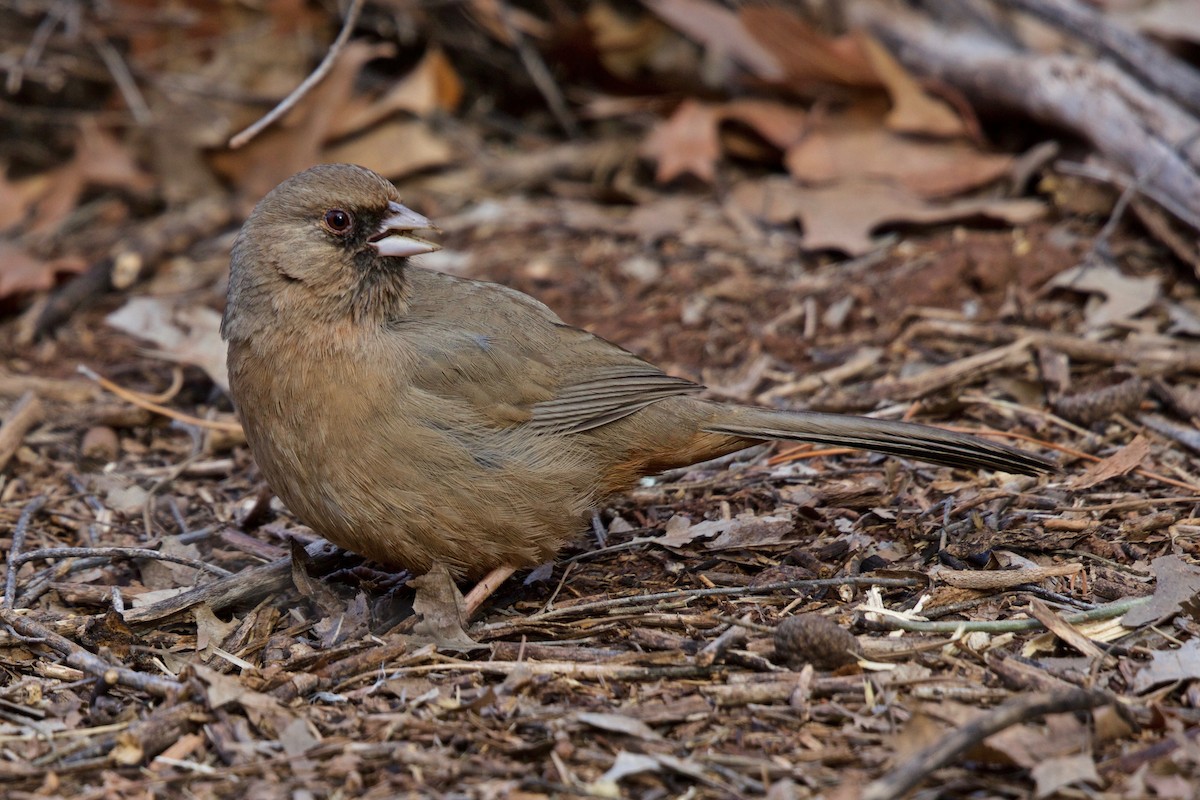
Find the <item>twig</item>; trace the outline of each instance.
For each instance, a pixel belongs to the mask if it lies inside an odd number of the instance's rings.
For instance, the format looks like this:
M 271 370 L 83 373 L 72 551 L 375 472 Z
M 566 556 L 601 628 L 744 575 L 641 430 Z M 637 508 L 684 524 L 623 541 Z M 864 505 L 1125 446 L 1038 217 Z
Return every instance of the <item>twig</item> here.
M 82 557 L 95 557 L 108 559 L 119 558 L 141 558 L 152 559 L 180 564 L 201 571 L 208 571 L 218 576 L 223 577 L 231 575 L 230 571 L 202 561 L 146 548 L 120 547 L 58 547 L 33 550 L 8 559 L 10 564 L 17 566 L 31 560 Z
M 316 673 L 303 673 L 293 676 L 291 680 L 271 690 L 269 694 L 284 702 L 290 702 L 298 697 L 309 696 L 317 691 L 329 689 L 348 678 L 381 669 L 389 662 L 406 654 L 408 650 L 408 640 L 402 637 L 373 648 L 355 653 L 347 657 L 321 667 Z
M 868 621 L 883 630 L 899 630 L 926 633 L 941 633 L 974 632 L 997 633 L 1019 632 L 1044 629 L 1044 624 L 1035 619 L 982 621 L 937 621 L 915 620 L 889 616 L 885 616 L 877 621 Z M 1072 625 L 1122 616 L 1130 610 L 1150 602 L 1151 596 L 1129 598 L 1063 617 L 1062 620 Z M 880 608 L 859 608 L 869 614 L 880 614 Z
M 28 526 L 32 518 L 46 503 L 48 498 L 45 494 L 35 498 L 27 504 L 19 517 L 12 536 L 12 542 L 8 557 L 4 596 L 4 608 L 11 609 L 14 604 L 17 567 L 16 562 L 24 545 Z
M 741 619 L 730 622 L 728 628 L 715 639 L 707 644 L 696 656 L 696 661 L 699 665 L 707 667 L 722 659 L 730 648 L 746 638 L 746 630 L 745 626 L 750 624 L 751 614 L 747 613 Z
M 50 37 L 59 23 L 64 21 L 68 13 L 79 14 L 79 7 L 68 0 L 61 0 L 52 4 L 36 29 L 18 63 L 10 68 L 5 85 L 6 92 L 10 95 L 14 95 L 20 90 L 25 72 L 35 65 L 40 58 Z
M 109 71 L 135 120 L 140 125 L 148 125 L 152 118 L 152 114 L 129 69 L 119 53 L 108 40 L 101 36 L 93 33 L 88 36 L 93 46 Z
M 138 393 L 124 388 L 100 375 L 83 364 L 76 369 L 82 374 L 99 384 L 104 389 L 138 407 L 189 425 L 207 429 L 239 434 L 244 431 L 239 423 L 229 423 L 204 419 L 173 410 L 150 401 Z
M 231 138 L 228 145 L 231 149 L 237 149 L 245 145 L 270 125 L 293 108 L 306 94 L 328 74 L 351 34 L 364 4 L 364 0 L 351 0 L 341 29 L 319 66 L 293 91 L 263 117 Z
M 1137 185 L 1138 181 L 1128 174 L 1099 164 L 1082 163 L 1061 159 L 1054 163 L 1055 170 L 1064 174 L 1076 176 L 1102 183 L 1110 184 L 1124 193 Z M 1138 187 L 1139 193 L 1160 206 L 1179 219 L 1188 220 L 1190 212 L 1169 197 L 1149 186 Z
M 528 622 L 541 621 L 550 618 L 608 609 L 666 601 L 688 600 L 701 597 L 716 596 L 736 596 L 792 589 L 832 588 L 846 586 L 875 586 L 887 588 L 905 588 L 923 585 L 922 581 L 906 578 L 877 578 L 848 576 L 839 578 L 798 580 L 753 586 L 721 587 L 663 592 L 651 594 L 631 595 L 560 607 L 535 614 L 527 618 Z
M 216 611 L 244 603 L 252 603 L 285 590 L 292 585 L 291 556 L 286 556 L 270 563 L 236 573 L 151 605 L 129 610 L 124 616 L 126 623 L 136 625 L 154 623 L 180 614 L 197 605 L 204 603 Z M 319 567 L 340 557 L 340 552 L 329 552 L 330 544 L 321 538 L 307 545 L 306 551 Z
M 513 567 L 503 566 L 492 570 L 475 585 L 464 598 L 464 610 L 465 616 L 468 621 L 473 618 L 485 601 L 517 570 Z
M 108 685 L 123 685 L 163 698 L 176 696 L 184 688 L 183 684 L 171 679 L 139 672 L 109 662 L 92 653 L 33 619 L 20 614 L 8 607 L 0 609 L 0 620 L 20 634 L 43 643 L 64 656 L 67 664 L 102 679 Z
M 0 471 L 4 468 L 20 446 L 27 432 L 42 420 L 43 411 L 39 398 L 31 391 L 26 391 L 12 407 L 0 430 Z
M 1019 9 L 1047 21 L 1066 35 L 1093 43 L 1144 82 L 1200 114 L 1200 75 L 1162 48 L 1143 36 L 1106 19 L 1100 12 L 1074 0 L 1001 0 L 1002 4 Z
M 1050 714 L 1087 710 L 1114 703 L 1113 697 L 1107 693 L 1094 690 L 1073 689 L 1066 691 L 1017 698 L 1007 702 L 971 722 L 953 730 L 939 741 L 921 751 L 898 767 L 866 787 L 861 796 L 862 800 L 896 800 L 915 788 L 934 771 L 948 765 L 988 737 L 1015 725 L 1038 719 Z
M 535 86 L 542 95 L 554 117 L 570 139 L 578 139 L 581 133 L 578 124 L 572 115 L 548 67 L 540 55 L 529 43 L 525 37 L 512 23 L 509 17 L 510 10 L 505 0 L 496 0 L 496 6 L 498 17 L 506 32 L 512 41 L 524 66 Z
M 948 36 L 941 30 L 934 31 L 917 13 L 867 4 L 855 7 L 860 13 L 857 21 L 882 40 L 909 69 L 948 83 L 991 107 L 1013 107 L 1040 121 L 1068 129 L 1089 140 L 1098 152 L 1136 175 L 1149 176 L 1157 163 L 1149 185 L 1185 212 L 1181 219 L 1194 230 L 1200 228 L 1200 176 L 1194 156 L 1176 153 L 1176 143 L 1184 141 L 1196 128 L 1196 118 L 1159 92 L 1147 88 L 1110 61 L 1060 54 L 1034 54 L 1016 49 L 980 30 Z
M 702 677 L 711 674 L 715 668 L 689 664 L 643 666 L 612 663 L 602 664 L 572 662 L 502 661 L 474 662 L 448 660 L 441 663 L 402 667 L 389 672 L 389 676 L 447 671 L 470 672 L 505 676 L 518 672 L 527 672 L 533 675 L 553 675 L 559 677 L 592 677 L 604 680 L 628 681 Z

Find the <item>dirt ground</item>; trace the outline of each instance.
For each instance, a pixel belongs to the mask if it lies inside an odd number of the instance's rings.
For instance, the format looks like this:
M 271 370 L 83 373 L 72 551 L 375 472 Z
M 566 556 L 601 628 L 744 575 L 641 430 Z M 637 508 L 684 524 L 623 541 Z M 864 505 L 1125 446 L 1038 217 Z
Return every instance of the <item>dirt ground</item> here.
M 906 418 L 980 433 L 1054 458 L 1062 471 L 1037 478 L 963 471 L 855 453 L 776 444 L 653 478 L 609 503 L 552 564 L 514 575 L 464 629 L 476 645 L 447 642 L 446 607 L 415 604 L 409 578 L 326 545 L 270 495 L 237 428 L 233 407 L 214 376 L 231 241 L 253 196 L 232 183 L 212 192 L 225 211 L 179 248 L 152 246 L 131 222 L 170 218 L 165 209 L 92 179 L 47 250 L 9 236 L 45 262 L 68 255 L 80 231 L 99 237 L 78 265 L 58 263 L 40 288 L 2 285 L 0 549 L 7 553 L 0 649 L 0 795 L 7 798 L 545 798 L 1195 797 L 1200 780 L 1200 650 L 1196 646 L 1200 485 L 1197 438 L 1200 313 L 1195 274 L 1137 213 L 1112 220 L 1116 191 L 1076 184 L 1093 202 L 1062 203 L 1045 179 L 1019 192 L 1041 208 L 1021 223 L 988 216 L 869 226 L 876 239 L 864 252 L 809 247 L 816 226 L 748 217 L 736 191 L 784 168 L 724 152 L 717 180 L 657 180 L 625 121 L 587 128 L 576 139 L 494 135 L 504 116 L 479 113 L 432 124 L 440 139 L 479 146 L 457 164 L 412 169 L 396 179 L 407 203 L 439 224 L 443 246 L 425 265 L 527 291 L 564 317 L 731 401 Z M 40 320 L 134 230 L 135 252 L 156 254 L 127 284 L 91 294 L 44 331 Z M 1045 163 L 1043 178 L 1074 180 Z

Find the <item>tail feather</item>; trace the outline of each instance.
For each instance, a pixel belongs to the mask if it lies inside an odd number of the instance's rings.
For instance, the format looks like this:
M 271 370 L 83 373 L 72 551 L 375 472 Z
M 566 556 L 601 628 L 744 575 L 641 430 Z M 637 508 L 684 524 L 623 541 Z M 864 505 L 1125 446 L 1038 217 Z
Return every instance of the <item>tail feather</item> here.
M 821 445 L 846 447 L 913 459 L 946 466 L 989 469 L 1031 475 L 1057 470 L 1057 464 L 1034 454 L 967 434 L 958 433 L 919 424 L 815 412 L 784 412 L 765 409 L 724 407 L 731 412 L 718 417 L 703 428 L 708 432 L 755 439 L 803 441 Z

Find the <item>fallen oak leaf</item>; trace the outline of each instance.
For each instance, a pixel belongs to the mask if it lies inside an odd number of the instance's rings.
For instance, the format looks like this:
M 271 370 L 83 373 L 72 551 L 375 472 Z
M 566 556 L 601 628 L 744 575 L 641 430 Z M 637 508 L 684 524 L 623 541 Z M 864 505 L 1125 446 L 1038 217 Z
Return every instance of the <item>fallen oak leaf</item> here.
M 1163 684 L 1200 679 L 1200 639 L 1190 639 L 1177 649 L 1154 652 L 1149 663 L 1135 675 L 1131 689 L 1136 693 L 1143 693 Z
M 465 602 L 445 564 L 436 561 L 427 574 L 409 580 L 408 584 L 416 590 L 412 610 L 420 617 L 413 629 L 415 635 L 428 638 L 440 648 L 463 650 L 473 649 L 481 646 L 466 633 L 464 627 L 467 621 L 467 614 Z
M 356 97 L 349 99 L 328 133 L 329 139 L 336 139 L 357 133 L 373 126 L 390 116 L 403 112 L 420 117 L 426 116 L 438 111 L 453 111 L 461 101 L 464 91 L 462 82 L 445 53 L 439 47 L 433 46 L 411 71 L 378 98 Z
M 739 15 L 709 0 L 644 0 L 649 9 L 686 36 L 703 45 L 713 55 L 726 56 L 746 69 L 760 79 L 777 82 L 785 78 L 785 73 L 777 56 L 750 33 Z
M 1156 580 L 1156 586 L 1149 602 L 1131 609 L 1121 619 L 1121 624 L 1133 628 L 1160 623 L 1185 610 L 1195 619 L 1197 615 L 1197 597 L 1200 593 L 1200 569 L 1174 554 L 1157 557 L 1151 563 L 1150 568 Z
M 1116 452 L 1091 466 L 1083 473 L 1073 477 L 1070 483 L 1070 488 L 1077 491 L 1090 488 L 1110 479 L 1128 474 L 1138 468 L 1149 454 L 1150 450 L 1148 439 L 1139 434 L 1129 443 Z
M 640 149 L 641 155 L 657 162 L 656 181 L 666 183 L 686 173 L 710 183 L 715 179 L 715 165 L 720 155 L 718 129 L 720 114 L 714 106 L 689 99 L 680 104 L 670 118 L 656 126 Z
M 858 87 L 879 87 L 880 82 L 856 39 L 848 36 L 833 38 L 823 35 L 786 7 L 758 4 L 742 6 L 736 18 L 752 38 L 778 62 L 784 74 L 777 82 L 793 90 L 802 89 L 821 83 Z M 766 80 L 772 80 L 769 76 L 759 75 Z
M 877 246 L 870 234 L 883 225 L 905 223 L 944 223 L 978 217 L 994 218 L 1013 224 L 1025 224 L 1045 214 L 1045 207 L 1039 200 L 967 199 L 941 204 L 929 203 L 897 186 L 869 181 L 849 181 L 826 187 L 802 187 L 783 177 L 770 177 L 759 181 L 747 181 L 734 188 L 727 201 L 734 204 L 738 212 L 770 224 L 779 225 L 799 221 L 804 228 L 803 246 L 806 251 L 835 250 L 858 256 L 869 252 Z
M 1087 324 L 1090 328 L 1097 328 L 1131 319 L 1152 306 L 1159 298 L 1161 286 L 1157 276 L 1137 277 L 1127 276 L 1114 266 L 1102 263 L 1084 263 L 1056 275 L 1050 286 L 1102 296 L 1104 301 L 1089 305 L 1085 312 Z
M 945 102 L 928 94 L 889 51 L 873 37 L 863 32 L 858 32 L 857 40 L 864 55 L 884 85 L 891 99 L 892 107 L 885 120 L 886 127 L 892 131 L 946 138 L 967 135 L 968 128 L 960 116 Z
M 0 240 L 0 298 L 31 292 L 42 291 L 53 288 L 60 273 L 81 273 L 88 265 L 82 259 L 71 257 L 48 260 L 43 260 L 35 257 L 18 245 L 10 241 Z
M 992 183 L 1009 175 L 1014 159 L 1011 155 L 982 152 L 966 141 L 925 141 L 896 134 L 879 126 L 874 115 L 863 111 L 825 119 L 822 129 L 812 131 L 785 153 L 784 162 L 790 175 L 802 183 L 819 185 L 856 179 L 868 179 L 894 183 L 925 199 L 949 197 Z
M 218 387 L 228 392 L 228 381 L 226 358 L 227 349 L 219 331 L 221 315 L 208 307 L 198 305 L 177 307 L 168 299 L 156 297 L 133 297 L 122 307 L 105 318 L 107 324 L 133 336 L 153 342 L 159 349 L 148 354 L 169 360 L 201 367 Z
M 1059 790 L 1086 784 L 1094 788 L 1104 786 L 1104 782 L 1097 773 L 1094 757 L 1089 751 L 1073 755 L 1048 758 L 1034 765 L 1029 772 L 1034 779 L 1036 786 L 1034 797 L 1040 799 L 1058 795 Z

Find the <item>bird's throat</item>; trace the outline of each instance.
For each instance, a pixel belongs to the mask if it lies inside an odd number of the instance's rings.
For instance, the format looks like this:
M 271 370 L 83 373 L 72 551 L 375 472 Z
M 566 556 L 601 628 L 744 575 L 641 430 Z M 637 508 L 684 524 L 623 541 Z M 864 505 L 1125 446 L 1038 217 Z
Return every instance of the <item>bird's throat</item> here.
M 349 297 L 349 313 L 354 322 L 361 324 L 381 323 L 402 314 L 407 307 L 409 286 L 406 271 L 406 259 L 391 257 L 360 257 L 357 264 L 357 278 Z

